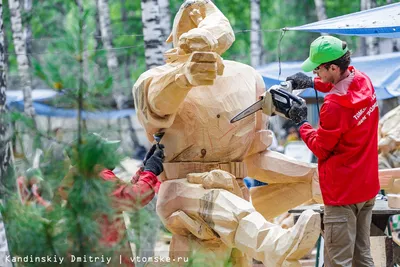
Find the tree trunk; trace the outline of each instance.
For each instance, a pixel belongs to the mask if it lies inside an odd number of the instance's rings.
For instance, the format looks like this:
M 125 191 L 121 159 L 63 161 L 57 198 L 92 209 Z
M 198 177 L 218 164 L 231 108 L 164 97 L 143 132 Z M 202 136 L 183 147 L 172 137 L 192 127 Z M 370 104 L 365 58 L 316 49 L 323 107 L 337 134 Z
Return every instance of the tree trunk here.
M 379 39 L 375 37 L 366 37 L 365 40 L 365 50 L 363 55 L 374 55 L 379 54 Z M 361 10 L 365 10 L 373 8 L 377 6 L 376 4 L 376 0 L 361 0 Z M 362 48 L 364 49 L 363 45 L 362 43 Z
M 118 64 L 118 60 L 113 50 L 110 17 L 109 7 L 108 4 L 108 0 L 98 0 L 97 4 L 100 24 L 101 35 L 102 37 L 103 45 L 107 50 L 107 65 L 110 73 L 113 79 L 113 97 L 117 105 L 117 109 L 122 109 L 126 98 L 120 88 L 122 88 L 121 84 L 117 84 Z M 136 133 L 131 122 L 130 117 L 126 117 L 128 118 L 124 118 L 128 123 L 131 137 L 133 144 L 135 150 L 138 145 L 138 141 Z
M 117 70 L 118 66 L 118 61 L 116 56 L 113 50 L 112 39 L 111 29 L 110 24 L 110 13 L 108 4 L 108 0 L 98 0 L 98 12 L 100 24 L 100 30 L 103 44 L 107 51 L 107 65 L 110 72 L 114 72 Z
M 261 32 L 260 11 L 260 0 L 251 0 L 251 65 L 255 68 L 261 65 L 262 57 L 262 43 L 261 39 L 262 37 Z
M 24 32 L 26 43 L 26 49 L 28 54 L 31 54 L 32 52 L 32 30 L 30 22 L 31 22 L 32 10 L 32 0 L 24 0 L 24 11 L 27 18 L 27 20 L 23 23 L 25 23 Z
M 98 1 L 96 1 L 96 10 L 95 14 L 96 24 L 96 29 L 94 34 L 95 46 L 95 50 L 100 49 L 100 42 L 101 32 L 100 25 L 99 12 Z
M 324 0 L 314 0 L 316 9 L 317 17 L 319 21 L 327 19 L 326 10 L 325 8 L 325 4 Z
M 5 227 L 2 217 L 1 212 L 0 214 L 0 257 L 0 262 L 1 266 L 8 267 L 12 267 L 12 263 L 5 260 L 7 255 L 10 255 L 8 247 L 8 243 L 7 241 Z
M 131 73 L 130 69 L 131 57 L 132 55 L 129 53 L 128 52 L 125 56 L 124 63 L 125 61 L 124 74 L 124 78 L 130 86 L 131 82 Z M 125 87 L 125 84 L 124 85 Z
M 123 93 L 118 89 L 122 86 L 118 86 L 117 82 L 118 64 L 118 60 L 113 50 L 112 37 L 111 29 L 110 24 L 110 13 L 109 9 L 108 0 L 97 0 L 97 4 L 100 24 L 100 28 L 103 45 L 107 52 L 107 65 L 109 72 L 112 77 L 113 81 L 113 97 L 117 104 L 118 109 L 121 109 L 123 104 L 124 98 Z
M 163 51 L 165 51 L 173 47 L 171 43 L 166 43 L 166 41 L 171 31 L 171 20 L 170 5 L 169 0 L 158 0 L 160 11 L 160 17 L 161 37 L 161 41 L 163 45 Z
M 3 2 L 4 1 L 0 0 L 0 126 L 1 124 L 0 131 L 0 205 L 5 195 L 5 188 L 7 188 L 8 180 L 12 163 L 12 157 L 10 141 L 11 135 L 11 130 L 9 121 L 7 121 L 7 111 L 5 106 L 6 100 L 6 78 L 5 49 L 2 12 L 3 10 Z M 8 245 L 6 235 L 5 228 L 1 213 L 0 214 L 0 262 L 3 266 L 8 267 L 12 267 L 11 263 L 7 263 L 4 259 L 9 253 Z
M 326 8 L 325 9 L 325 4 L 324 0 L 314 0 L 315 5 L 316 9 L 316 12 L 318 20 L 319 21 L 327 19 Z M 321 33 L 322 37 L 323 36 L 329 35 L 326 33 Z
M 21 87 L 23 88 L 24 100 L 24 111 L 29 117 L 33 117 L 35 113 L 32 102 L 32 95 L 31 80 L 29 66 L 29 61 L 27 55 L 25 36 L 23 32 L 21 16 L 20 8 L 20 4 L 18 0 L 9 0 L 9 5 L 11 22 L 11 26 L 13 35 L 13 39 L 16 55 L 18 67 L 19 74 L 21 82 Z
M 74 0 L 79 10 L 79 19 L 78 26 L 79 24 L 78 48 L 79 61 L 78 59 L 79 66 L 79 71 L 78 76 L 79 74 L 78 87 L 78 114 L 77 118 L 78 130 L 77 128 L 78 134 L 78 152 L 82 143 L 83 136 L 84 124 L 82 116 L 83 110 L 83 101 L 84 103 L 83 97 L 84 93 L 84 89 L 85 81 L 85 62 L 87 55 L 84 51 L 85 47 L 84 36 L 84 32 L 85 26 L 83 5 L 82 0 Z M 81 242 L 80 244 L 79 250 L 82 255 L 83 248 Z
M 12 129 L 10 120 L 7 112 L 6 105 L 6 92 L 7 86 L 6 77 L 7 67 L 6 63 L 5 58 L 6 51 L 5 50 L 3 18 L 2 15 L 2 0 L 0 0 L 0 127 L 0 193 L 0 199 L 4 194 L 6 192 L 2 191 L 6 188 L 13 189 L 8 187 L 11 185 L 8 181 L 10 180 L 12 173 L 12 152 L 11 147 Z
M 162 34 L 160 26 L 159 7 L 157 0 L 141 0 L 142 16 L 143 30 L 145 49 L 145 58 L 147 70 L 157 66 L 164 64 L 164 61 L 162 49 L 162 44 L 160 40 L 160 37 Z
M 121 7 L 120 11 L 121 13 L 121 20 L 122 22 L 126 22 L 128 17 L 127 14 L 125 6 L 126 2 L 126 0 L 122 0 L 120 1 Z M 123 24 L 124 26 L 126 25 L 124 24 Z
M 132 55 L 132 53 L 128 52 L 121 57 L 123 58 L 121 63 L 119 64 L 123 63 L 124 65 L 124 76 L 123 80 L 126 82 L 121 86 L 126 87 L 130 87 L 132 83 L 131 79 L 130 62 L 131 62 L 130 58 Z M 128 19 L 128 15 L 126 9 L 126 0 L 120 0 L 120 5 L 121 5 L 120 9 L 121 15 L 121 20 L 123 27 L 124 32 L 128 31 L 127 23 Z M 122 68 L 122 66 L 119 67 Z

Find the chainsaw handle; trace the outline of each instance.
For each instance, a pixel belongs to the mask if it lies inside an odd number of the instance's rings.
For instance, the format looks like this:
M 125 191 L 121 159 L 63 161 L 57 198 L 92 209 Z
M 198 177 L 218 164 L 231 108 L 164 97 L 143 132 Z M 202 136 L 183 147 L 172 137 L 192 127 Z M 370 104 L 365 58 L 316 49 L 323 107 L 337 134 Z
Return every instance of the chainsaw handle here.
M 288 92 L 281 89 L 275 89 L 274 92 L 275 93 L 287 99 L 288 98 L 289 98 L 301 105 L 302 104 L 302 100 L 298 97 L 294 95 L 293 94 Z
M 301 105 L 303 103 L 301 99 L 298 97 L 290 93 L 289 94 L 290 99 L 291 98 L 296 102 Z

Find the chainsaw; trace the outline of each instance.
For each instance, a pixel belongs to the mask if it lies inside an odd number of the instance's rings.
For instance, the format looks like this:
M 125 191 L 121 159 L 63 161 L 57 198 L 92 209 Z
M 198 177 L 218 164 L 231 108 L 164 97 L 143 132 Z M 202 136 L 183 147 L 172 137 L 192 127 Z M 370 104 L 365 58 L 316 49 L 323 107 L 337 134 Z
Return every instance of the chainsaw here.
M 231 119 L 230 123 L 236 122 L 260 110 L 267 114 L 272 116 L 277 115 L 287 118 L 289 118 L 289 111 L 295 102 L 300 105 L 305 102 L 301 97 L 296 96 L 305 90 L 298 90 L 292 93 L 292 85 L 290 81 L 286 81 L 288 82 L 283 82 L 279 85 L 275 85 L 270 88 L 261 96 L 259 100 L 250 106 L 239 113 Z

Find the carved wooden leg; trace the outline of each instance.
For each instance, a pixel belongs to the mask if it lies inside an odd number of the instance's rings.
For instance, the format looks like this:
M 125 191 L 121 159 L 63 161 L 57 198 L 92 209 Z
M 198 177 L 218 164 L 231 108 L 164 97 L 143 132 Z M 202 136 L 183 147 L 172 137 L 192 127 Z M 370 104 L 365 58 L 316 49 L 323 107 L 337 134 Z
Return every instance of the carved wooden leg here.
M 289 229 L 283 229 L 279 226 L 268 222 L 260 213 L 256 212 L 252 204 L 235 195 L 223 189 L 205 189 L 199 184 L 190 184 L 185 178 L 162 183 L 159 193 L 159 201 L 157 205 L 157 211 L 164 224 L 168 225 L 171 216 L 176 216 L 176 211 L 181 211 L 194 221 L 194 225 L 206 225 L 214 231 L 227 249 L 235 247 L 251 257 L 262 261 L 267 266 L 281 266 L 286 260 L 292 264 L 296 264 L 300 258 L 312 248 L 319 236 L 320 216 L 311 210 L 303 213 L 295 226 Z M 218 258 L 224 257 L 223 251 L 217 249 L 221 244 L 212 239 L 202 241 L 194 239 L 203 249 L 213 251 Z M 192 236 L 197 235 L 190 230 Z

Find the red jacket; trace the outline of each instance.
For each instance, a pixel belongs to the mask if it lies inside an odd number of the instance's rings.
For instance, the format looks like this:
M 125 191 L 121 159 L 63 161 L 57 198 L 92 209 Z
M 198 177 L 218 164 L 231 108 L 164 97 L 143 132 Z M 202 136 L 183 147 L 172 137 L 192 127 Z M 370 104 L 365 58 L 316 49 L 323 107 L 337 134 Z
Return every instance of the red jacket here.
M 123 211 L 138 210 L 146 205 L 154 198 L 155 194 L 158 190 L 160 183 L 158 180 L 156 175 L 151 172 L 139 170 L 136 175 L 138 175 L 138 181 L 133 184 L 121 184 L 119 180 L 111 170 L 105 169 L 99 174 L 103 180 L 110 181 L 115 183 L 115 188 L 112 193 L 112 205 L 117 211 L 116 216 L 112 222 L 105 216 L 102 217 L 102 222 L 100 223 L 102 235 L 100 242 L 106 245 L 111 245 L 115 244 L 121 240 L 125 234 L 126 230 L 123 218 L 119 215 Z M 134 178 L 131 180 L 135 180 L 135 176 Z
M 26 185 L 26 181 L 25 177 L 21 176 L 17 179 L 18 188 L 22 203 L 27 204 L 25 203 L 33 202 L 47 208 L 51 206 L 50 202 L 42 198 L 42 197 L 38 191 L 38 188 L 36 184 L 32 185 L 30 190 L 28 189 Z
M 116 245 L 121 245 L 121 242 L 126 234 L 126 229 L 122 213 L 122 211 L 138 210 L 148 204 L 154 197 L 158 190 L 160 183 L 156 175 L 148 171 L 142 171 L 139 169 L 135 176 L 132 178 L 131 183 L 122 183 L 111 170 L 105 169 L 100 172 L 100 177 L 104 180 L 114 183 L 114 188 L 111 194 L 112 202 L 111 200 L 112 206 L 115 210 L 115 214 L 111 218 L 106 215 L 101 215 L 97 218 L 102 236 L 99 242 L 102 245 L 108 247 L 112 247 Z M 121 256 L 122 266 L 129 266 L 134 267 L 135 265 L 130 258 L 132 256 L 129 244 L 125 243 L 118 252 Z M 67 178 L 64 178 L 65 182 L 59 189 L 60 195 L 66 197 L 68 197 L 64 190 L 72 186 L 71 177 Z M 117 258 L 117 255 L 112 256 Z
M 311 151 L 315 154 L 318 159 L 319 180 L 323 198 L 325 205 L 348 205 L 366 201 L 374 197 L 379 192 L 378 167 L 378 149 L 377 140 L 379 113 L 374 89 L 370 79 L 363 73 L 349 66 L 349 71 L 354 72 L 354 77 L 347 89 L 347 93 L 343 95 L 332 93 L 327 95 L 321 108 L 319 129 L 315 129 L 307 122 L 300 127 L 300 135 Z M 335 87 L 331 84 L 324 84 L 317 77 L 314 82 L 315 89 L 326 93 Z
M 105 246 L 111 247 L 121 242 L 126 234 L 126 229 L 122 213 L 122 211 L 137 210 L 148 204 L 154 197 L 160 185 L 156 175 L 151 172 L 138 170 L 136 174 L 132 179 L 132 183 L 128 184 L 121 184 L 119 180 L 111 170 L 105 169 L 99 174 L 103 180 L 110 181 L 115 183 L 115 188 L 112 193 L 112 206 L 116 209 L 116 213 L 111 220 L 104 214 L 99 220 L 102 237 L 99 242 Z M 129 266 L 133 267 L 136 265 L 131 260 L 131 254 L 130 245 L 126 246 L 119 252 L 123 266 Z

